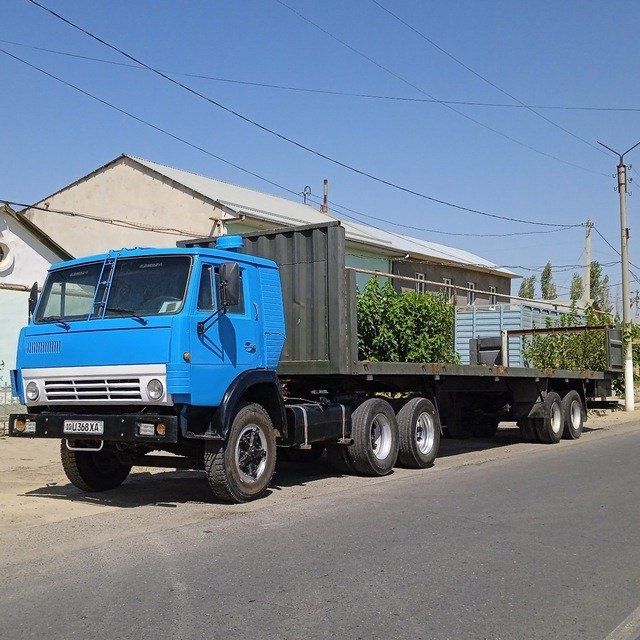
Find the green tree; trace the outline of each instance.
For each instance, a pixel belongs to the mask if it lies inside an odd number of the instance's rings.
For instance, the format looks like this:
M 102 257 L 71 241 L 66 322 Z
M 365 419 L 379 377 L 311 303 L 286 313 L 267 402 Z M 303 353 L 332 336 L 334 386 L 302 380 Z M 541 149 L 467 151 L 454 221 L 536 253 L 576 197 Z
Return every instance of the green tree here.
M 541 288 L 542 298 L 546 300 L 552 300 L 557 298 L 557 293 L 555 284 L 553 280 L 552 266 L 549 260 L 545 266 L 541 275 Z
M 535 292 L 536 276 L 532 275 L 522 279 L 519 290 L 519 297 L 533 299 L 535 296 Z
M 611 312 L 611 305 L 609 295 L 609 277 L 603 274 L 601 264 L 597 261 L 592 261 L 590 268 L 590 296 L 594 301 L 595 305 L 601 310 Z
M 574 273 L 571 282 L 570 294 L 570 298 L 573 302 L 577 302 L 582 298 L 583 282 L 582 277 L 578 273 Z

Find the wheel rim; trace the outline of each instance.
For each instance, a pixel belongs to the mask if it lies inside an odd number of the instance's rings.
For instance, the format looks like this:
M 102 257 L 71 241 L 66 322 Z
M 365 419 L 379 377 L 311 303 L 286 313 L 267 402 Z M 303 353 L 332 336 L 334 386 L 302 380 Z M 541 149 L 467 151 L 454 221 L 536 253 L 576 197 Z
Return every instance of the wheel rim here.
M 571 424 L 574 430 L 579 430 L 581 426 L 582 420 L 582 409 L 581 404 L 578 400 L 574 400 L 571 404 L 570 411 L 570 418 Z
M 558 403 L 553 403 L 551 410 L 551 427 L 554 433 L 559 433 L 562 428 L 562 416 L 560 407 Z
M 418 450 L 423 454 L 429 453 L 433 447 L 435 438 L 435 425 L 432 417 L 428 412 L 424 412 L 419 415 L 416 423 L 415 438 Z
M 383 414 L 377 414 L 372 421 L 370 434 L 371 440 L 371 447 L 374 455 L 377 459 L 382 460 L 386 459 L 391 451 L 392 443 L 392 430 L 390 420 Z
M 252 484 L 257 482 L 265 471 L 267 464 L 267 440 L 265 435 L 261 429 L 255 424 L 249 424 L 242 429 L 237 441 L 235 451 L 235 463 L 241 479 L 246 483 Z

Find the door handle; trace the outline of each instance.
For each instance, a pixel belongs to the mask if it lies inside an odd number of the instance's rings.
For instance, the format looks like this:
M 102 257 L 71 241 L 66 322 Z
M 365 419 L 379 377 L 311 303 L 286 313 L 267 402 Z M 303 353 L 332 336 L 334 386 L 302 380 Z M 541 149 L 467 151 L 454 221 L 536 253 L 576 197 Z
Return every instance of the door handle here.
M 250 353 L 254 353 L 256 350 L 256 344 L 249 341 L 245 341 L 244 346 L 245 350 Z

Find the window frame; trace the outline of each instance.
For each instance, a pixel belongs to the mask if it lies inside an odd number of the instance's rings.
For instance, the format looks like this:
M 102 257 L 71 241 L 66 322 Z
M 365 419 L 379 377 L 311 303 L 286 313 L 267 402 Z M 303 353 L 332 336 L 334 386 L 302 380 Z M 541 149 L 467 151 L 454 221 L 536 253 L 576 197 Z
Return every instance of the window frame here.
M 490 301 L 489 302 L 490 306 L 496 306 L 497 304 L 497 289 L 495 285 L 491 285 L 489 288 L 490 297 Z
M 474 306 L 476 301 L 476 287 L 475 282 L 467 281 L 467 306 Z
M 415 272 L 415 292 L 418 294 L 424 294 L 427 292 L 425 280 L 426 280 L 426 275 L 421 272 Z
M 454 302 L 454 294 L 455 296 L 452 279 L 451 277 L 443 277 L 443 284 L 445 285 L 443 288 L 446 300 L 451 303 Z
M 215 313 L 220 307 L 218 296 L 219 292 L 218 282 L 220 263 L 212 263 L 206 262 L 201 265 L 200 275 L 198 285 L 196 303 L 196 311 L 199 313 Z M 213 271 L 213 278 L 211 279 L 212 291 L 212 309 L 204 309 L 200 307 L 200 292 L 202 284 L 202 280 L 205 270 Z M 243 305 L 240 310 L 228 309 L 224 312 L 229 315 L 242 316 L 247 316 L 247 299 L 245 285 L 245 273 L 246 269 L 239 262 L 240 280 L 240 300 L 239 304 Z

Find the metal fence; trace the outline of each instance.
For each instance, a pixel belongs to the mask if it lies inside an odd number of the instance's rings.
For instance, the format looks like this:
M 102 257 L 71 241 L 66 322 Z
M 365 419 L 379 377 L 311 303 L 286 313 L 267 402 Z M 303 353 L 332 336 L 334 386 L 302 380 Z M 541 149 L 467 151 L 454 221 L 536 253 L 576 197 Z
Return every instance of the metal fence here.
M 12 394 L 12 390 L 10 386 L 0 382 L 0 436 L 6 435 L 8 428 L 8 418 L 9 414 L 14 408 L 20 404 L 18 399 Z

